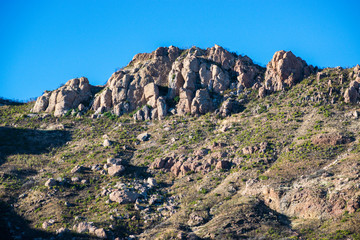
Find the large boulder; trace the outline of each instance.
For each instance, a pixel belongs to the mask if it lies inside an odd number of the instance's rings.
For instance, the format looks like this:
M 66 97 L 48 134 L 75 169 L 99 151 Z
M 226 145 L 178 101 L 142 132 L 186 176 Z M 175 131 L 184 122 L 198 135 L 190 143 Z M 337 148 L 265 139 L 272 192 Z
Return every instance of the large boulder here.
M 213 110 L 213 104 L 208 91 L 207 89 L 200 89 L 196 91 L 196 94 L 193 100 L 192 101 L 191 108 L 191 112 L 193 115 L 200 114 L 204 114 Z
M 267 90 L 274 91 L 279 91 L 285 89 L 285 87 L 291 87 L 300 81 L 304 78 L 308 76 L 313 72 L 313 66 L 308 66 L 306 62 L 299 57 L 297 57 L 290 51 L 287 52 L 282 50 L 275 53 L 271 61 L 268 63 L 265 75 L 265 86 Z
M 127 190 L 116 190 L 110 193 L 112 194 L 109 195 L 109 199 L 112 201 L 122 204 L 131 203 L 135 202 L 140 196 L 141 195 L 135 192 L 131 192 Z
M 83 77 L 69 80 L 65 85 L 55 90 L 50 92 L 46 92 L 41 96 L 37 100 L 31 112 L 39 112 L 43 111 L 48 112 L 54 112 L 54 116 L 62 116 L 66 114 L 69 110 L 77 108 L 81 103 L 86 103 L 90 100 L 92 96 L 91 87 L 87 78 Z

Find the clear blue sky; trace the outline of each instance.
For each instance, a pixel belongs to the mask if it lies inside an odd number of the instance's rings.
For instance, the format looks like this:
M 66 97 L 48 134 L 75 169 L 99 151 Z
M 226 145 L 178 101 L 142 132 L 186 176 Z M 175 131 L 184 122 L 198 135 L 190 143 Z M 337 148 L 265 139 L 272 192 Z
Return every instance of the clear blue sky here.
M 0 97 L 24 100 L 41 95 L 44 90 L 52 90 L 68 80 L 77 77 L 86 76 L 93 85 L 104 84 L 116 68 L 125 66 L 137 52 L 153 52 L 157 47 L 174 45 L 185 49 L 194 45 L 205 48 L 218 44 L 232 51 L 249 56 L 257 63 L 265 66 L 275 52 L 282 49 L 292 51 L 309 63 L 320 67 L 335 66 L 352 67 L 360 62 L 360 1 L 278 1 L 274 0 L 264 1 L 247 0 L 241 1 L 208 1 L 144 0 L 129 1 L 59 0 L 34 1 L 0 0 Z

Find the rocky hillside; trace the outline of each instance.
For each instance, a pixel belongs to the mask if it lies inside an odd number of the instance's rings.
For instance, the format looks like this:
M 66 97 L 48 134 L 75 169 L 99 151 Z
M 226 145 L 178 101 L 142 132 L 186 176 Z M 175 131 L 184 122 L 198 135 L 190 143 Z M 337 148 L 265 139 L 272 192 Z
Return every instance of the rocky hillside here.
M 17 104 L 2 100 L 0 108 L 0 233 L 6 239 L 249 239 L 360 239 L 360 158 L 359 131 L 360 67 L 345 69 L 339 67 L 322 69 L 315 68 L 291 52 L 277 51 L 265 68 L 255 64 L 250 58 L 232 53 L 218 46 L 204 50 L 196 47 L 184 50 L 171 46 L 135 56 L 128 66 L 114 73 L 104 86 L 92 86 L 86 78 L 72 79 L 59 89 L 45 92 L 35 103 Z

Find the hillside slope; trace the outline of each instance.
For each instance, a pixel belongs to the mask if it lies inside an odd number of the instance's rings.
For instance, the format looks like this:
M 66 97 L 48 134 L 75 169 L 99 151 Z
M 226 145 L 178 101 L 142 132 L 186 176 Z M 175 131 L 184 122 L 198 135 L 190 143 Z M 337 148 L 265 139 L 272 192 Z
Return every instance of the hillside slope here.
M 358 67 L 348 69 L 330 68 L 319 70 L 308 65 L 290 52 L 279 51 L 265 69 L 249 61 L 245 72 L 257 72 L 246 87 L 244 77 L 238 78 L 244 69 L 235 71 L 236 62 L 246 57 L 235 56 L 233 62 L 221 57 L 208 61 L 209 56 L 223 56 L 227 51 L 222 49 L 219 53 L 214 53 L 218 46 L 205 51 L 195 48 L 188 50 L 173 49 L 173 54 L 156 53 L 137 55 L 126 68 L 114 74 L 104 87 L 92 87 L 85 78 L 75 80 L 55 91 L 46 93 L 34 103 L 0 106 L 0 161 L 1 231 L 7 238 L 20 239 L 46 238 L 67 239 L 74 237 L 78 239 L 116 238 L 137 239 L 360 239 L 360 197 L 359 92 L 360 72 Z M 200 71 L 192 71 L 190 66 L 177 70 L 175 64 L 185 64 L 186 58 L 194 59 L 211 72 L 210 80 L 218 79 L 218 87 L 227 82 L 226 74 L 234 73 L 236 77 L 222 90 L 201 85 Z M 144 107 L 161 112 L 161 100 L 166 106 L 161 118 L 145 117 Z M 126 93 L 126 100 L 119 100 L 121 84 L 127 78 L 132 79 Z M 188 76 L 177 89 L 168 85 L 170 81 Z M 207 91 L 209 97 L 204 101 L 193 100 L 203 91 Z M 190 90 L 191 73 L 199 84 Z M 115 109 L 120 104 L 129 104 L 129 108 L 125 111 Z M 144 89 L 150 86 L 154 90 L 146 99 Z M 190 91 L 191 99 L 186 100 L 180 92 Z M 237 107 L 235 112 L 226 107 L 230 101 Z M 147 64 L 146 70 L 136 69 L 138 64 Z M 213 78 L 215 65 L 219 68 Z M 140 98 L 131 99 L 129 93 Z M 209 101 L 214 105 L 208 109 Z M 52 101 L 54 106 L 47 110 Z M 155 60 L 160 54 L 162 59 Z

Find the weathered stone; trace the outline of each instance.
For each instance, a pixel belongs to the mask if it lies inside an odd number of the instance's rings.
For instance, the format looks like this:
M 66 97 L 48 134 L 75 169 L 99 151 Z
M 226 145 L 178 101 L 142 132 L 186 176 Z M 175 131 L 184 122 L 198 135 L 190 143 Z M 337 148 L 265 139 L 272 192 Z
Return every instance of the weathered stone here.
M 136 199 L 140 197 L 140 194 L 133 192 L 131 192 L 127 190 L 114 190 L 109 196 L 110 200 L 116 202 L 120 203 L 121 204 L 132 203 L 136 201 Z
M 57 181 L 55 179 L 51 178 L 47 180 L 45 184 L 45 186 L 49 187 L 49 188 L 53 186 L 56 186 L 57 185 Z
M 73 173 L 79 173 L 83 171 L 84 171 L 85 168 L 84 167 L 80 165 L 76 165 L 71 171 L 71 173 L 75 174 Z
M 107 237 L 107 235 L 104 229 L 102 228 L 98 228 L 100 229 L 96 229 L 94 232 L 97 237 L 100 238 L 106 239 Z
M 267 90 L 274 91 L 278 91 L 283 90 L 286 86 L 291 87 L 300 81 L 305 77 L 309 76 L 313 71 L 313 67 L 307 65 L 305 61 L 300 58 L 295 56 L 291 51 L 287 52 L 282 50 L 275 53 L 271 61 L 268 63 L 265 75 L 265 86 Z
M 110 143 L 112 142 L 107 139 L 105 139 L 103 143 L 104 148 L 105 147 L 107 147 L 111 146 L 112 143 Z
M 164 97 L 159 97 L 157 100 L 157 108 L 158 118 L 159 120 L 163 120 L 164 118 L 167 114 L 167 107 L 166 102 Z
M 184 115 L 187 113 L 191 113 L 191 107 L 193 96 L 194 95 L 192 91 L 182 88 L 180 90 L 179 102 L 177 105 L 177 113 L 180 115 Z
M 138 140 L 141 141 L 145 141 L 149 140 L 150 136 L 150 134 L 146 132 L 145 133 L 139 134 L 137 137 Z
M 155 106 L 156 108 L 156 101 L 159 95 L 159 90 L 156 84 L 154 83 L 148 83 L 144 88 L 144 95 L 148 105 L 149 105 L 154 108 Z
M 61 116 L 67 114 L 65 113 L 71 109 L 74 109 L 78 107 L 80 103 L 85 103 L 89 101 L 92 95 L 91 90 L 91 86 L 89 83 L 87 78 L 82 77 L 69 80 L 65 85 L 51 92 L 46 92 L 38 98 L 32 111 L 35 112 L 45 111 L 48 112 L 54 112 L 54 116 Z
M 125 170 L 125 167 L 121 165 L 114 165 L 110 167 L 107 170 L 109 175 L 112 176 L 118 176 L 122 174 Z
M 213 110 L 213 104 L 207 89 L 200 89 L 196 91 L 196 94 L 193 100 L 192 99 L 191 109 L 191 113 L 194 114 L 204 114 Z

